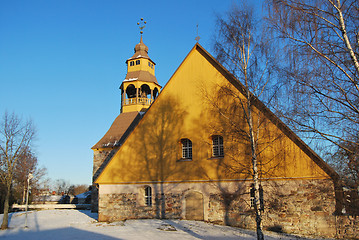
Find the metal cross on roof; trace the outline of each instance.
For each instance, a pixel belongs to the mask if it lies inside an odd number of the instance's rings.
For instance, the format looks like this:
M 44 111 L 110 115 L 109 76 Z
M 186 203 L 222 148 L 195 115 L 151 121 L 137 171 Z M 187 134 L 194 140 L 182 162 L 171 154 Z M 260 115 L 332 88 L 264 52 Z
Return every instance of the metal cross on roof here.
M 194 39 L 198 42 L 200 39 L 200 38 L 198 34 L 198 23 L 197 25 L 197 37 Z
M 140 32 L 141 36 L 143 33 L 143 29 L 145 28 L 146 20 L 145 22 L 143 18 L 141 18 L 140 22 L 137 23 L 137 26 L 138 24 L 141 31 Z

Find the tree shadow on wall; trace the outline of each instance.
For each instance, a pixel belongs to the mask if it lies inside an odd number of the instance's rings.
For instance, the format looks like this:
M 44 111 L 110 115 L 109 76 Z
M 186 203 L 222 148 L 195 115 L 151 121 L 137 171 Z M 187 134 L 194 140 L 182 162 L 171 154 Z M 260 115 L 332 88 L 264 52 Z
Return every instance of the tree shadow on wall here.
M 134 159 L 139 166 L 142 177 L 153 189 L 155 213 L 155 218 L 167 218 L 166 213 L 166 200 L 165 190 L 167 193 L 170 189 L 164 189 L 164 183 L 170 181 L 182 179 L 186 179 L 186 164 L 181 164 L 177 161 L 180 159 L 180 141 L 179 137 L 183 135 L 183 128 L 184 120 L 187 114 L 185 109 L 181 105 L 180 101 L 172 97 L 162 97 L 160 101 L 154 104 L 149 110 L 148 115 L 145 115 L 140 125 L 135 133 L 136 144 L 132 150 L 137 153 Z
M 203 112 L 208 116 L 209 122 L 207 127 L 203 131 L 211 136 L 218 135 L 223 136 L 223 145 L 224 153 L 223 157 L 213 157 L 213 151 L 208 153 L 210 161 L 217 173 L 207 176 L 212 182 L 221 194 L 212 200 L 220 202 L 223 208 L 223 222 L 227 225 L 237 225 L 240 221 L 242 227 L 248 227 L 245 218 L 254 216 L 251 199 L 251 184 L 253 180 L 252 147 L 249 134 L 248 113 L 245 96 L 230 84 L 224 84 L 220 86 L 216 85 L 210 92 L 203 87 L 201 90 L 204 102 L 207 107 Z M 253 103 L 252 110 L 253 128 L 255 135 L 256 154 L 258 162 L 259 180 L 260 184 L 263 187 L 263 179 L 285 175 L 285 158 L 286 152 L 283 140 L 284 134 L 276 128 L 269 118 Z M 207 143 L 209 150 L 213 146 L 212 139 L 204 136 L 203 141 Z M 256 222 L 253 221 L 248 223 L 250 226 Z M 201 120 L 198 120 L 198 126 L 201 126 Z M 267 190 L 262 187 L 262 192 Z M 263 196 L 261 200 L 263 206 Z

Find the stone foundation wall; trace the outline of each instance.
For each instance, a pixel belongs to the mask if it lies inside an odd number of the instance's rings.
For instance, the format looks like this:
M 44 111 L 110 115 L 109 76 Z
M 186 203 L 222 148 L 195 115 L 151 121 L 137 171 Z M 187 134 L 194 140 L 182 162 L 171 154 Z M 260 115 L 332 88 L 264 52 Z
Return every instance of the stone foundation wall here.
M 114 221 L 121 221 L 129 219 L 139 219 L 158 218 L 177 219 L 181 218 L 181 194 L 173 194 L 169 193 L 164 196 L 161 194 L 155 194 L 152 205 L 148 206 L 140 203 L 138 194 L 130 193 L 117 193 L 113 194 L 109 194 L 101 195 L 99 202 L 99 221 L 111 222 Z M 162 201 L 162 197 L 166 198 L 164 199 L 164 204 Z
M 102 170 L 102 169 L 106 163 L 113 155 L 115 151 L 111 148 L 107 149 L 109 150 L 96 150 L 94 151 L 93 164 L 93 181 L 96 179 Z M 91 200 L 91 211 L 94 212 L 98 212 L 98 188 L 97 184 L 93 183 L 92 185 Z
M 317 180 L 313 181 L 309 180 L 297 180 L 299 181 L 275 182 L 267 184 L 267 194 L 265 194 L 266 206 L 263 216 L 263 224 L 268 229 L 276 229 L 280 231 L 309 236 L 319 236 L 336 237 L 335 223 L 335 218 L 333 214 L 335 211 L 335 203 L 334 186 L 331 180 Z
M 295 181 L 275 181 L 262 183 L 264 191 L 264 211 L 262 211 L 262 217 L 263 229 L 267 230 L 314 237 L 318 236 L 325 237 L 347 239 L 355 239 L 359 238 L 359 217 L 345 216 L 334 216 L 335 206 L 334 186 L 331 180 L 297 180 Z M 223 224 L 244 228 L 255 229 L 255 215 L 254 211 L 250 206 L 249 193 L 244 191 L 237 196 L 218 194 L 210 194 L 208 209 L 209 207 L 208 221 Z M 249 185 L 245 186 L 248 190 Z
M 336 227 L 337 236 L 338 238 L 347 239 L 359 239 L 359 216 L 350 216 L 345 215 L 341 216 L 337 216 L 335 217 Z
M 200 192 L 203 196 L 204 220 L 215 223 L 236 226 L 244 228 L 255 229 L 255 218 L 254 211 L 250 205 L 250 181 L 232 183 L 220 183 L 221 189 L 215 183 L 199 183 L 165 184 L 164 189 L 164 195 L 153 193 L 153 206 L 144 206 L 142 194 L 138 190 L 145 186 L 137 185 L 120 185 L 106 186 L 102 192 L 100 187 L 99 210 L 99 221 L 114 221 L 130 219 L 151 218 L 177 218 L 186 219 L 186 206 L 185 201 L 187 194 L 193 191 Z M 264 192 L 263 229 L 274 231 L 313 237 L 348 238 L 348 236 L 358 236 L 358 218 L 351 218 L 347 216 L 334 216 L 335 206 L 334 186 L 331 180 L 280 180 L 261 182 Z M 162 198 L 165 200 L 163 204 Z M 163 208 L 165 213 L 163 216 Z
M 99 221 L 113 222 L 114 221 L 136 218 L 135 211 L 143 212 L 148 209 L 137 209 L 136 204 L 136 194 L 128 193 L 126 194 L 114 194 L 102 195 L 99 201 Z M 148 216 L 151 217 L 151 215 Z
M 97 184 L 93 183 L 92 185 L 91 194 L 91 212 L 98 212 L 98 188 Z
M 208 210 L 208 221 L 210 222 L 227 225 L 250 229 L 255 227 L 254 215 L 254 211 L 250 207 L 250 199 L 249 194 L 245 190 L 242 194 L 235 196 L 231 195 L 217 194 L 211 194 L 209 198 Z M 248 185 L 249 190 L 250 185 Z

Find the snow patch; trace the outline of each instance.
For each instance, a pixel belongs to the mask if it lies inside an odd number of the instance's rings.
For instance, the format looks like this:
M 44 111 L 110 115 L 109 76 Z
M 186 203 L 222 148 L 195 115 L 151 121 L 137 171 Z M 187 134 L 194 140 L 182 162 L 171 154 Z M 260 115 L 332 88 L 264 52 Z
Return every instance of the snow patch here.
M 18 240 L 22 239 L 31 240 L 62 240 L 66 239 L 91 240 L 96 239 L 109 240 L 122 239 L 127 240 L 160 239 L 179 239 L 183 240 L 192 239 L 204 239 L 219 240 L 230 239 L 253 240 L 257 239 L 254 231 L 240 229 L 234 227 L 215 225 L 199 221 L 147 219 L 141 220 L 131 220 L 108 223 L 97 221 L 98 213 L 93 213 L 89 210 L 44 210 L 40 211 L 28 211 L 28 229 L 24 229 L 25 219 L 25 212 L 10 213 L 9 218 L 9 225 L 10 229 L 0 231 L 0 239 L 13 240 Z M 294 236 L 280 234 L 269 232 L 265 232 L 265 240 L 274 240 L 307 239 Z M 0 213 L 0 222 L 4 216 Z
M 130 79 L 125 79 L 124 82 L 130 81 L 134 81 L 139 79 L 137 78 L 128 78 Z

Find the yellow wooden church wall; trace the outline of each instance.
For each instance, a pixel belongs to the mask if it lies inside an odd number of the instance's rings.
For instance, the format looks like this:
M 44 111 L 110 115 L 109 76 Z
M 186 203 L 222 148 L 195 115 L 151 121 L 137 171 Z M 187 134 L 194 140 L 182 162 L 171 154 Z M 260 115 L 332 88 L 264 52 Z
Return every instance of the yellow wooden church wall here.
M 227 134 L 224 126 L 210 103 L 216 94 L 216 90 L 225 85 L 234 90 L 225 78 L 195 47 L 187 56 L 145 115 L 139 124 L 130 135 L 100 175 L 96 182 L 100 184 L 129 183 L 134 183 L 156 181 L 173 182 L 219 180 L 240 180 L 250 178 L 250 147 L 245 141 L 238 140 Z M 265 137 L 259 140 L 260 159 L 261 163 L 261 178 L 266 179 L 299 178 L 310 178 L 314 179 L 329 178 L 327 174 L 305 153 L 276 127 L 270 120 L 263 118 L 267 124 L 258 131 Z M 211 135 L 223 135 L 224 141 L 224 158 L 211 159 Z M 193 155 L 192 161 L 182 161 L 180 139 L 187 138 L 192 141 Z M 256 114 L 253 122 L 258 122 L 258 118 Z M 257 109 L 253 109 L 255 113 L 260 113 Z M 264 144 L 267 140 L 272 144 Z M 242 122 L 243 128 L 247 126 Z

